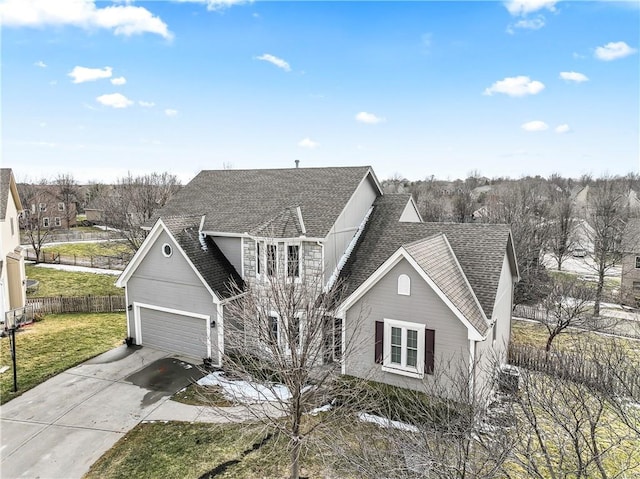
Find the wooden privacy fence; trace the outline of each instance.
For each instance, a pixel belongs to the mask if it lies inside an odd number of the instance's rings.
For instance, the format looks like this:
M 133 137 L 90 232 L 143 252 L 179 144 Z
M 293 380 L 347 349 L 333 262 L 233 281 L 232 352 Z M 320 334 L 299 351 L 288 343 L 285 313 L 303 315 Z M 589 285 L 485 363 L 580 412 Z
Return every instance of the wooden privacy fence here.
M 53 297 L 31 298 L 27 298 L 27 304 L 32 307 L 36 313 L 45 314 L 78 313 L 88 313 L 121 312 L 126 310 L 126 301 L 124 296 L 83 296 L 81 297 Z
M 559 378 L 584 384 L 593 388 L 636 399 L 640 399 L 640 376 L 636 367 L 622 367 L 614 368 L 609 365 L 586 359 L 582 355 L 553 351 L 549 352 L 529 346 L 511 344 L 509 348 L 509 355 L 508 362 L 512 365 L 534 371 L 542 372 Z

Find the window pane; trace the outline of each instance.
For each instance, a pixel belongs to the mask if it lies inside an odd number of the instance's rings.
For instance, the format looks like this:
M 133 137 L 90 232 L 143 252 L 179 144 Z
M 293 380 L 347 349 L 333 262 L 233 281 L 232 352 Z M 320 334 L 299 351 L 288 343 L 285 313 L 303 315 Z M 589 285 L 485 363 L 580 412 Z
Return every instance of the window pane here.
M 277 249 L 276 245 L 267 245 L 267 275 L 272 276 L 276 275 Z
M 418 332 L 415 330 L 407 330 L 407 347 L 413 349 L 417 349 Z
M 407 366 L 414 367 L 418 366 L 417 365 L 417 349 L 409 349 L 408 347 L 407 352 Z
M 391 349 L 391 362 L 397 364 L 401 364 L 401 347 L 399 346 L 392 346 Z
M 401 346 L 401 340 L 402 332 L 401 328 L 393 327 L 391 329 L 391 344 L 394 345 Z
M 272 341 L 276 342 L 278 337 L 278 318 L 270 315 L 269 320 L 269 337 Z
M 397 364 L 401 364 L 401 354 L 402 328 L 392 327 L 391 330 L 391 362 Z
M 261 244 L 260 242 L 256 242 L 256 270 L 257 274 L 261 274 L 262 272 L 262 260 L 263 262 L 262 256 L 263 252 L 262 251 Z
M 289 277 L 299 277 L 299 245 L 289 245 L 287 248 L 287 273 Z

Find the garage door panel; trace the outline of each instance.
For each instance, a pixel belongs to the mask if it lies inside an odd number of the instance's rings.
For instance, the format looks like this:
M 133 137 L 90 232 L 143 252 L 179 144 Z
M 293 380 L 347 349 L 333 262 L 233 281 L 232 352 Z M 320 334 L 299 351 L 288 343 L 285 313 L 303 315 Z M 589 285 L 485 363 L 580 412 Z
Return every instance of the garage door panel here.
M 140 307 L 140 321 L 142 345 L 156 348 L 197 358 L 207 357 L 207 332 L 208 322 L 202 319 Z

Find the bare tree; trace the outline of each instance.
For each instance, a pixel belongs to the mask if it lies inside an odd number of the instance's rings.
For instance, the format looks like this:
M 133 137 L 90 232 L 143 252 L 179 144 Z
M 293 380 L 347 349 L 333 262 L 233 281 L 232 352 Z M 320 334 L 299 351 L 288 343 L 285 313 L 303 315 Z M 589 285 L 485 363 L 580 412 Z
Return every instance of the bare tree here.
M 51 189 L 52 188 L 47 179 L 42 179 L 35 183 L 21 183 L 17 185 L 22 205 L 24 209 L 21 215 L 20 222 L 20 226 L 34 251 L 36 262 L 39 262 L 41 250 L 47 241 L 53 226 L 50 216 L 51 212 L 47 211 L 48 205 L 53 193 Z
M 585 250 L 589 252 L 598 279 L 597 284 L 593 314 L 599 317 L 606 273 L 613 267 L 618 264 L 621 259 L 620 247 L 627 208 L 625 208 L 625 197 L 618 181 L 610 177 L 604 177 L 599 179 L 596 185 L 591 187 L 585 219 L 588 226 L 585 230 L 589 245 Z
M 496 194 L 487 205 L 488 216 L 484 219 L 488 222 L 509 224 L 511 228 L 521 280 L 516 287 L 514 299 L 515 304 L 535 301 L 540 296 L 540 288 L 548 279 L 541 259 L 548 236 L 549 224 L 547 220 L 548 214 L 548 203 L 546 195 L 546 185 L 536 178 L 526 178 L 515 182 L 504 183 L 496 190 Z
M 412 185 L 410 189 L 419 211 L 424 221 L 429 222 L 443 222 L 448 216 L 446 205 L 438 182 L 433 175 L 425 180 Z
M 633 374 L 622 377 L 619 372 L 628 372 L 628 354 L 626 359 L 614 352 L 622 348 L 614 342 L 605 343 L 592 341 L 590 345 L 576 346 L 576 353 L 570 356 L 565 355 L 557 370 L 550 373 L 542 373 L 521 369 L 521 392 L 516 398 L 514 410 L 517 426 L 513 431 L 519 436 L 511 458 L 523 470 L 515 474 L 506 469 L 507 477 L 558 478 L 567 477 L 589 479 L 598 477 L 604 479 L 634 477 L 640 472 L 640 460 L 637 455 L 639 414 L 636 408 L 625 406 L 624 386 L 632 386 L 637 391 L 637 375 Z
M 287 437 L 290 457 L 290 478 L 298 479 L 300 472 L 300 457 L 302 449 L 310 443 L 315 435 L 339 423 L 349 409 L 359 403 L 358 396 L 352 390 L 351 401 L 339 408 L 332 408 L 313 420 L 305 420 L 305 414 L 344 390 L 339 374 L 340 363 L 354 351 L 354 344 L 343 344 L 341 322 L 335 316 L 342 294 L 342 288 L 336 285 L 330 292 L 323 292 L 321 276 L 316 277 L 302 272 L 302 281 L 294 280 L 288 265 L 283 268 L 273 268 L 272 258 L 267 250 L 263 281 L 255 282 L 244 289 L 234 288 L 239 298 L 225 306 L 225 353 L 223 357 L 224 370 L 230 376 L 248 380 L 254 389 L 271 392 L 272 401 L 271 405 L 256 409 L 255 405 L 247 405 L 247 410 L 259 421 Z M 288 394 L 283 397 L 278 382 L 286 387 Z M 237 397 L 238 403 L 243 404 L 243 397 Z
M 60 204 L 63 204 L 63 212 L 64 222 L 63 226 L 67 229 L 69 229 L 75 219 L 77 211 L 76 207 L 78 200 L 78 184 L 71 173 L 66 173 L 64 174 L 59 174 L 54 181 L 56 196 Z
M 562 264 L 565 258 L 569 256 L 576 242 L 574 233 L 576 221 L 573 204 L 568 191 L 560 189 L 553 192 L 551 196 L 553 202 L 549 211 L 549 222 L 548 249 L 550 253 L 556 261 L 558 271 L 562 271 Z
M 548 338 L 544 349 L 549 352 L 555 338 L 569 328 L 578 326 L 592 330 L 598 329 L 598 325 L 589 314 L 594 296 L 594 290 L 575 277 L 565 277 L 561 276 L 552 278 L 547 295 L 541 303 L 546 317 L 536 320 L 545 327 L 548 333 Z
M 475 203 L 471 193 L 471 190 L 467 184 L 460 187 L 453 197 L 453 212 L 455 221 L 461 223 L 470 222 L 472 219 L 475 207 Z
M 175 175 L 165 172 L 163 173 L 154 173 L 135 177 L 130 174 L 126 177 L 118 179 L 113 191 L 101 201 L 101 208 L 104 212 L 106 225 L 119 231 L 121 235 L 129 244 L 134 252 L 138 249 L 146 237 L 146 231 L 141 228 L 149 221 L 157 210 L 163 207 L 180 188 L 180 182 Z

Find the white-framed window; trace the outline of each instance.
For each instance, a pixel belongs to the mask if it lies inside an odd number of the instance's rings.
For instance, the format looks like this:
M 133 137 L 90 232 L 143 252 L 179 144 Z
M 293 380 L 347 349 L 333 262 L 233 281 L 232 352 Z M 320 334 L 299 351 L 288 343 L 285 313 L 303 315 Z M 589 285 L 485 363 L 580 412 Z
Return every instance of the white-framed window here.
M 65 209 L 65 204 L 64 202 L 60 202 L 57 204 L 58 210 L 59 211 L 64 211 Z
M 401 274 L 398 278 L 397 293 L 399 295 L 403 295 L 410 296 L 411 284 L 411 280 L 409 276 L 405 274 Z
M 165 257 L 169 258 L 172 254 L 172 248 L 170 244 L 166 243 L 162 245 L 162 253 Z
M 277 244 L 266 244 L 265 252 L 266 256 L 266 271 L 265 271 L 268 276 L 276 276 L 278 271 L 278 251 Z
M 300 279 L 300 245 L 296 244 L 288 244 L 286 247 L 286 257 L 287 277 L 291 279 Z
M 384 318 L 384 325 L 383 356 L 382 367 L 383 371 L 399 374 L 416 378 L 422 378 L 425 371 L 425 327 L 421 324 Z
M 46 203 L 39 203 L 39 211 L 41 212 L 45 212 L 47 210 L 47 206 Z
M 293 318 L 281 318 L 279 314 L 272 310 L 267 319 L 266 329 L 267 329 L 265 336 L 270 343 L 275 343 L 279 347 L 283 347 L 285 351 L 290 352 L 293 347 L 297 351 L 300 347 L 300 343 L 303 331 L 303 313 L 296 313 Z
M 56 227 L 60 227 L 62 225 L 60 217 L 55 217 L 54 220 L 54 224 Z
M 42 219 L 42 223 L 43 227 L 48 228 L 50 225 L 49 217 L 43 217 Z
M 640 269 L 640 256 L 636 256 L 635 259 L 635 267 L 636 269 Z

